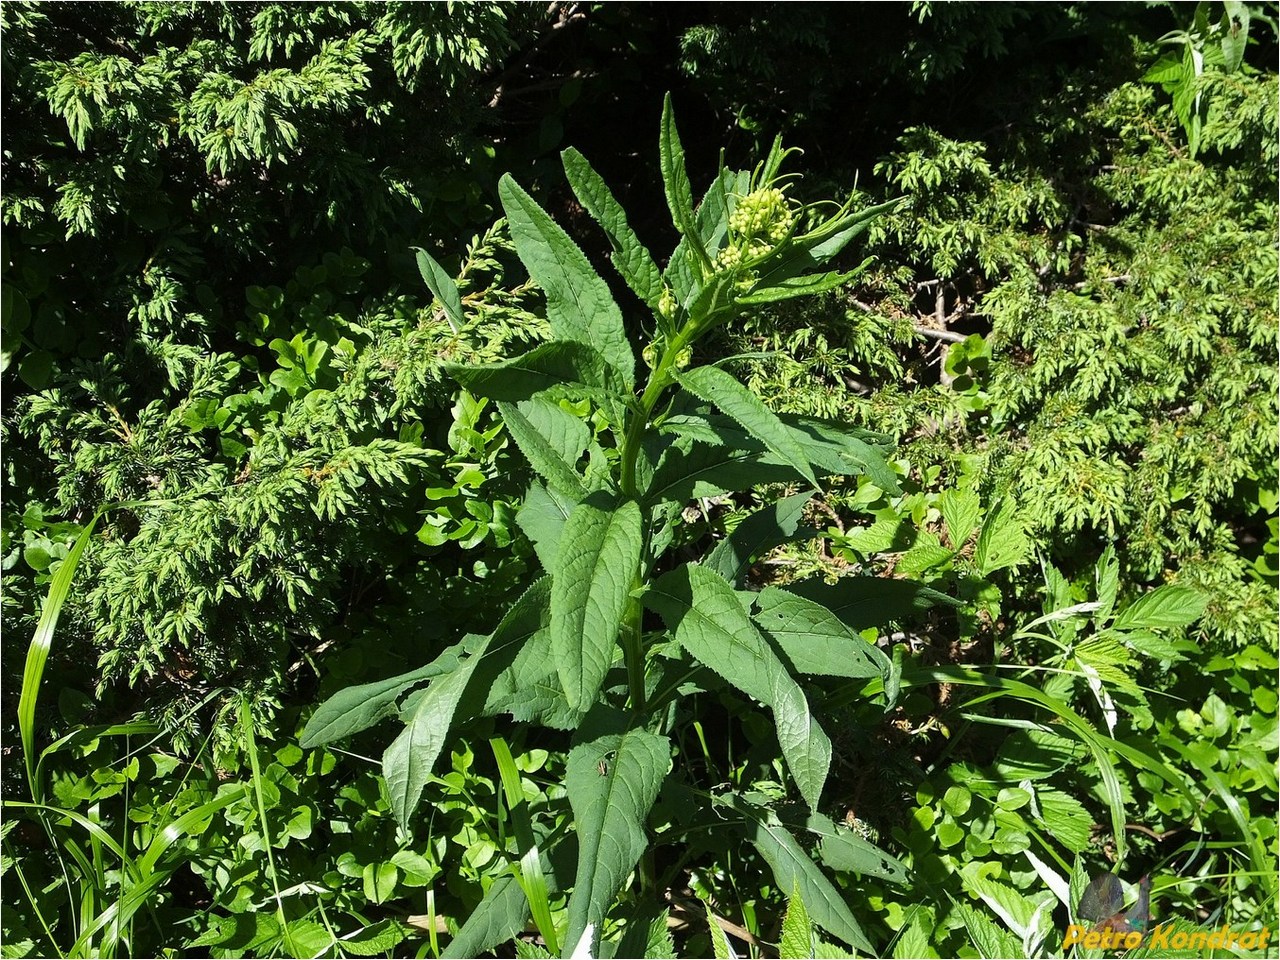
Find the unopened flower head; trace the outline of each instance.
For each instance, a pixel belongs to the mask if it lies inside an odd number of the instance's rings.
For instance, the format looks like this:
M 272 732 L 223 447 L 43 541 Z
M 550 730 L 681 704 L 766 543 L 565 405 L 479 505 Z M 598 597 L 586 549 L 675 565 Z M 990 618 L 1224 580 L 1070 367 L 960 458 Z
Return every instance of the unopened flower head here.
M 759 242 L 767 242 L 770 247 L 779 243 L 786 238 L 794 222 L 795 215 L 782 189 L 775 187 L 767 187 L 752 192 L 741 198 L 729 218 L 730 229 L 738 236 Z

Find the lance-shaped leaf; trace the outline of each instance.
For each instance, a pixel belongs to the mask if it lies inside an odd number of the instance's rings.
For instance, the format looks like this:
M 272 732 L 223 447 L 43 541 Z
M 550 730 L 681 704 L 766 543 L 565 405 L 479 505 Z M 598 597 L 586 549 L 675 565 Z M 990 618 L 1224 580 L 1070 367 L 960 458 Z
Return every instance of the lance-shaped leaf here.
M 603 180 L 579 151 L 571 147 L 561 153 L 567 178 L 575 194 L 584 207 L 604 230 L 612 246 L 612 262 L 630 288 L 649 306 L 656 309 L 662 290 L 661 275 L 650 253 L 640 241 L 629 224 L 625 212 Z
M 554 570 L 563 528 L 576 502 L 558 491 L 535 481 L 530 485 L 517 515 L 517 523 L 531 541 L 544 569 L 548 571 Z
M 808 816 L 803 827 L 820 838 L 818 849 L 820 858 L 826 866 L 839 872 L 853 872 L 884 879 L 901 884 L 909 881 L 910 871 L 902 862 L 861 837 L 849 828 L 837 825 L 829 818 L 821 814 L 813 813 Z
M 499 184 L 500 198 L 508 219 L 517 254 L 533 279 L 546 294 L 548 319 L 557 338 L 577 341 L 594 347 L 622 377 L 628 390 L 634 382 L 634 357 L 624 330 L 621 314 L 604 281 L 595 272 L 581 250 L 551 218 L 508 174 L 503 176 Z
M 304 728 L 300 745 L 307 749 L 339 740 L 369 728 L 382 719 L 395 713 L 397 702 L 402 694 L 423 681 L 449 673 L 458 667 L 460 657 L 466 649 L 486 640 L 483 636 L 470 635 L 462 641 L 450 647 L 430 664 L 395 677 L 345 688 L 326 700 L 314 713 Z
M 498 406 L 508 431 L 533 468 L 557 490 L 576 501 L 585 496 L 586 491 L 575 465 L 589 441 L 589 430 L 583 422 L 558 406 L 538 398 L 515 404 L 501 401 Z
M 714 496 L 733 491 L 747 490 L 764 483 L 785 482 L 794 478 L 794 470 L 780 463 L 764 463 L 761 458 L 767 454 L 762 445 L 752 443 L 750 449 L 735 449 L 728 446 L 693 443 L 683 440 L 664 449 L 645 491 L 645 502 L 653 504 L 669 501 L 684 502 L 695 497 Z
M 518 357 L 492 364 L 478 365 L 446 363 L 443 368 L 460 383 L 476 395 L 504 401 L 526 400 L 541 391 L 560 386 L 576 387 L 587 393 L 613 392 L 608 366 L 602 356 L 590 345 L 570 340 L 558 340 L 543 344 Z
M 959 607 L 959 602 L 937 591 L 912 581 L 886 578 L 853 576 L 840 578 L 834 585 L 815 579 L 789 584 L 786 592 L 811 600 L 832 612 L 840 621 L 854 630 L 883 626 L 939 604 Z
M 710 185 L 697 209 L 696 215 L 697 231 L 709 255 L 716 255 L 727 235 L 728 205 L 732 193 L 744 193 L 748 188 L 749 173 L 722 170 L 720 176 Z M 688 304 L 702 282 L 701 270 L 690 262 L 693 255 L 689 252 L 693 241 L 682 237 L 671 257 L 663 276 L 670 285 L 679 303 Z
M 854 678 L 882 677 L 887 674 L 890 664 L 888 658 L 875 646 L 869 643 L 839 620 L 832 612 L 819 604 L 779 588 L 770 586 L 756 596 L 756 623 L 775 640 L 799 673 Z
M 458 333 L 465 321 L 459 291 L 454 278 L 429 254 L 421 248 L 413 248 L 416 253 L 417 264 L 423 279 L 442 309 L 453 331 Z
M 791 539 L 797 532 L 804 508 L 814 495 L 811 491 L 785 498 L 754 513 L 741 522 L 735 530 L 716 545 L 703 561 L 704 565 L 714 570 L 731 584 L 737 584 L 754 558 L 760 557 L 768 550 Z
M 678 383 L 695 396 L 718 407 L 813 485 L 817 487 L 818 483 L 803 448 L 783 423 L 749 390 L 726 372 L 716 367 L 702 366 L 677 375 Z
M 767 286 L 756 284 L 749 293 L 736 297 L 739 304 L 759 305 L 806 296 L 816 295 L 838 288 L 856 277 L 869 265 L 870 261 L 865 261 L 858 269 L 844 273 L 838 272 L 831 272 L 823 274 L 811 274 L 782 280 L 775 284 Z
M 571 708 L 592 703 L 613 660 L 618 632 L 639 565 L 643 544 L 642 519 L 638 505 L 631 500 L 617 505 L 608 497 L 598 493 L 575 506 L 564 527 L 553 577 L 551 600 L 551 636 L 555 664 Z
M 648 845 L 643 825 L 670 766 L 670 742 L 666 738 L 638 729 L 605 736 L 574 746 L 567 758 L 565 784 L 574 815 L 579 847 L 577 874 L 568 907 L 568 927 L 565 944 L 576 944 L 590 924 L 598 931 L 608 908 Z
M 1177 628 L 1187 626 L 1202 616 L 1207 606 L 1208 597 L 1198 591 L 1187 587 L 1172 585 L 1164 585 L 1142 596 L 1118 615 L 1114 623 L 1115 629 L 1150 628 Z
M 677 230 L 689 241 L 690 248 L 701 265 L 710 273 L 711 263 L 699 233 L 692 202 L 692 191 L 685 165 L 684 152 L 675 123 L 670 94 L 664 100 L 659 142 L 660 164 L 666 198 Z
M 865 475 L 878 487 L 888 493 L 900 493 L 900 488 L 897 476 L 885 458 L 892 450 L 892 441 L 883 435 L 815 418 L 780 415 L 778 419 L 787 427 L 807 458 L 816 468 L 837 475 Z
M 528 898 L 516 877 L 509 873 L 497 878 L 450 943 L 441 952 L 442 960 L 461 960 L 487 955 L 496 947 L 512 940 L 524 931 L 530 914 Z M 546 833 L 540 831 L 536 820 L 533 827 L 540 854 L 540 862 L 549 894 L 555 894 L 564 888 L 575 859 L 577 844 L 571 833 L 554 842 Z
M 488 689 L 501 671 L 513 660 L 523 643 L 545 625 L 551 589 L 546 577 L 532 586 L 511 608 L 491 636 L 471 645 L 457 666 L 411 697 L 401 711 L 406 727 L 383 754 L 382 765 L 393 812 L 401 826 L 407 830 L 431 771 L 444 745 L 455 714 L 461 705 L 466 716 L 478 715 L 483 709 Z
M 874 955 L 875 951 L 841 895 L 773 811 L 750 803 L 736 796 L 716 797 L 714 802 L 738 815 L 743 824 L 748 838 L 770 866 L 778 889 L 798 891 L 813 922 L 848 945 L 865 953 Z
M 751 621 L 731 586 L 717 572 L 692 564 L 667 573 L 654 582 L 644 596 L 645 604 L 660 614 L 675 638 L 693 657 L 745 693 L 771 707 L 780 746 L 789 771 L 811 809 L 816 807 L 831 764 L 831 743 L 813 718 L 803 692 Z

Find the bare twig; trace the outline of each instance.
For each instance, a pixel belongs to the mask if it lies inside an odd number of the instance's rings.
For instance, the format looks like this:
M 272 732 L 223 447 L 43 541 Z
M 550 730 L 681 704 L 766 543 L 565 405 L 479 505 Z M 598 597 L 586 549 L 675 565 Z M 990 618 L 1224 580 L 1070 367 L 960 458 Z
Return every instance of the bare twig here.
M 922 336 L 939 340 L 956 343 L 965 341 L 968 336 L 947 330 L 941 330 L 917 325 L 913 328 L 914 332 Z

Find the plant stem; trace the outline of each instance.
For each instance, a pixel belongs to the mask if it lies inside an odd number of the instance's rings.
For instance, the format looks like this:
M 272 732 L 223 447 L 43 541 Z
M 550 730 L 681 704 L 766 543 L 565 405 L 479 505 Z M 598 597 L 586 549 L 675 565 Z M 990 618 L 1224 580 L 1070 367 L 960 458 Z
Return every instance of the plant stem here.
M 629 412 L 624 432 L 621 459 L 621 493 L 627 498 L 636 500 L 636 464 L 652 412 L 671 381 L 670 369 L 685 344 L 685 337 L 678 335 L 668 343 L 642 394 L 638 407 Z M 629 695 L 633 712 L 642 716 L 645 710 L 645 656 L 642 626 L 643 609 L 640 600 L 633 595 L 628 601 L 620 633 L 628 679 Z M 631 594 L 643 587 L 645 580 L 645 559 L 643 554 L 632 577 Z

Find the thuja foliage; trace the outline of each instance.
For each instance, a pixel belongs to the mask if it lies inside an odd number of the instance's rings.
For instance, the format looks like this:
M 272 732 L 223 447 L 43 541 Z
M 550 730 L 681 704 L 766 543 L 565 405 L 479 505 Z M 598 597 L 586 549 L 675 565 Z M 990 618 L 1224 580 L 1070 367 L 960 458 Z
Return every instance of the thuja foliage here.
M 1202 626 L 1222 649 L 1275 638 L 1276 373 L 1275 369 L 1277 101 L 1274 76 L 1252 68 L 1239 50 L 1225 58 L 1234 4 L 1200 41 L 1196 29 L 1175 35 L 1177 57 L 1142 43 L 1070 72 L 998 134 L 979 140 L 920 126 L 906 130 L 875 170 L 907 203 L 871 226 L 867 241 L 878 267 L 849 287 L 796 309 L 762 311 L 734 335 L 727 349 L 778 350 L 777 358 L 752 367 L 747 382 L 780 410 L 844 417 L 894 435 L 924 484 L 940 490 L 963 474 L 980 475 L 984 500 L 1008 499 L 1040 550 L 1079 573 L 1113 543 L 1128 586 L 1172 580 L 1207 589 L 1212 598 Z M 1181 88 L 1168 95 L 1173 69 L 1196 41 L 1206 49 L 1205 66 L 1186 80 L 1199 98 L 1194 144 Z M 922 475 L 934 464 L 945 467 L 931 482 Z M 1050 88 L 1036 73 L 1027 89 Z
M 570 185 L 612 242 L 614 266 L 651 315 L 652 332 L 637 361 L 610 290 L 567 235 L 512 178 L 501 180 L 501 197 L 520 259 L 545 293 L 552 341 L 496 365 L 452 364 L 447 369 L 469 392 L 497 400 L 507 429 L 537 474 L 517 518 L 535 544 L 546 573 L 513 605 L 492 635 L 467 635 L 434 660 L 410 673 L 339 692 L 308 721 L 303 745 L 333 742 L 396 714 L 404 726 L 381 760 L 393 809 L 406 830 L 416 826 L 419 801 L 453 726 L 484 716 L 508 713 L 524 724 L 574 731 L 562 783 L 574 816 L 574 834 L 523 837 L 519 875 L 498 881 L 446 951 L 453 956 L 474 955 L 520 932 L 537 884 L 571 890 L 563 931 L 535 912 L 545 940 L 569 953 L 598 943 L 614 902 L 638 866 L 641 901 L 654 906 L 671 877 L 657 877 L 654 850 L 684 834 L 653 811 L 660 793 L 684 798 L 686 813 L 700 807 L 750 840 L 773 869 L 779 889 L 801 889 L 814 921 L 845 944 L 867 952 L 873 948 L 837 890 L 812 861 L 792 829 L 818 836 L 827 862 L 896 881 L 902 865 L 818 812 L 833 750 L 802 686 L 805 675 L 845 677 L 893 703 L 896 680 L 892 662 L 857 632 L 945 598 L 911 582 L 858 577 L 744 591 L 744 573 L 761 551 L 797 535 L 802 507 L 825 477 L 864 476 L 888 492 L 898 489 L 884 437 L 829 421 L 776 415 L 724 369 L 691 360 L 701 338 L 759 305 L 815 294 L 847 282 L 855 273 L 821 269 L 893 204 L 858 209 L 850 204 L 801 206 L 789 198 L 780 144 L 752 172 L 722 169 L 696 208 L 668 98 L 661 123 L 660 155 L 666 198 L 681 241 L 662 270 L 628 225 L 626 214 L 583 156 L 570 149 L 562 156 Z M 726 686 L 769 707 L 785 771 L 808 812 L 789 826 L 751 790 L 700 788 L 671 736 L 684 700 Z M 688 501 L 767 483 L 808 488 L 763 508 L 697 562 L 681 562 L 679 526 Z M 426 274 L 446 312 L 458 297 L 446 274 L 428 264 Z M 592 406 L 586 423 L 565 406 L 584 399 Z
M 459 553 L 457 587 L 483 580 L 498 595 L 520 576 L 522 561 L 506 553 L 481 561 L 482 549 L 510 541 L 508 474 L 491 404 L 458 405 L 438 371 L 446 357 L 484 359 L 540 338 L 545 322 L 521 309 L 522 292 L 500 276 L 510 252 L 501 230 L 474 239 L 462 265 L 468 329 L 425 307 L 408 245 L 426 242 L 434 223 L 492 219 L 481 190 L 493 149 L 484 133 L 487 75 L 546 22 L 547 12 L 520 5 L 321 4 L 240 6 L 134 3 L 80 5 L 5 3 L 2 14 L 5 123 L 2 357 L 5 388 L 5 615 L 13 627 L 33 627 L 43 586 L 95 509 L 118 501 L 164 504 L 110 513 L 88 552 L 62 632 L 73 659 L 89 665 L 100 654 L 99 693 L 124 690 L 128 680 L 186 748 L 210 718 L 191 713 L 214 690 L 223 716 L 243 691 L 272 709 L 290 668 L 296 678 L 312 651 L 345 636 L 368 598 L 414 605 L 437 594 L 448 564 L 389 574 L 415 557 Z M 219 723 L 220 747 L 237 747 L 234 723 Z

